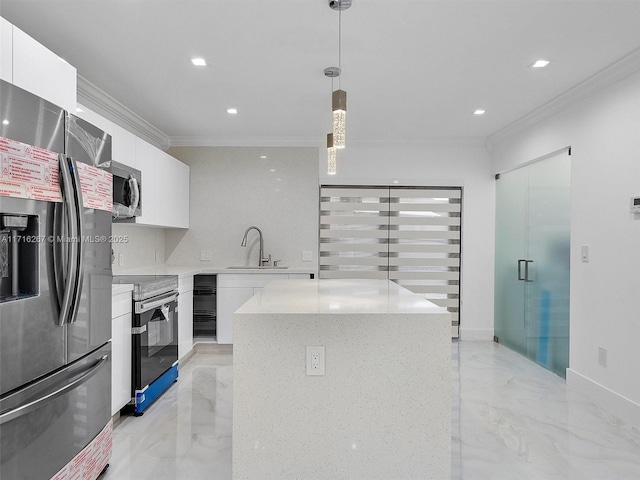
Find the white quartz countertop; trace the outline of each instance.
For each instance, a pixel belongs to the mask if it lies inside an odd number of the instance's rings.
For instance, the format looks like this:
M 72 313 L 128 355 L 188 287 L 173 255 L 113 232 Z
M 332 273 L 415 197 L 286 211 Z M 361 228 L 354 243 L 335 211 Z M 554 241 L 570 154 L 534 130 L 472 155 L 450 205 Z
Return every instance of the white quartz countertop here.
M 298 279 L 274 280 L 238 309 L 236 313 L 250 314 L 271 313 L 317 313 L 322 314 L 397 313 L 408 314 L 447 313 L 446 308 L 440 307 L 418 295 L 388 280 L 318 279 L 314 280 Z
M 134 288 L 133 284 L 113 284 L 112 287 L 112 295 L 116 295 L 124 293 L 131 292 Z
M 117 275 L 176 275 L 181 278 L 198 274 L 274 274 L 315 274 L 317 269 L 313 266 L 308 268 L 304 267 L 272 268 L 230 268 L 223 266 L 181 266 L 160 265 L 156 266 L 121 271 Z

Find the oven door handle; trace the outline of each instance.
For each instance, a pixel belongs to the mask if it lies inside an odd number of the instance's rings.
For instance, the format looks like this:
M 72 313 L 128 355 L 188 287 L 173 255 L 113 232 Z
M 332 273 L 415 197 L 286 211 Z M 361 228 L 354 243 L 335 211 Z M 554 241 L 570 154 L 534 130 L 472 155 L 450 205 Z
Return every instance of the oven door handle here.
M 135 313 L 138 314 L 144 313 L 148 311 L 168 303 L 175 301 L 178 297 L 179 294 L 176 292 L 172 292 L 167 295 L 154 299 L 149 302 L 135 302 Z

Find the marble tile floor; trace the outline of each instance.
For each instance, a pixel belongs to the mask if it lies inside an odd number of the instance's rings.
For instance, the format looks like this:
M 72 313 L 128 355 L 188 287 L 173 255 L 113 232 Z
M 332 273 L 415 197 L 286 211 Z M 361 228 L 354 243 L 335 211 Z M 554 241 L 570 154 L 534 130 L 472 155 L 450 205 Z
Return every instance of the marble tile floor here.
M 599 408 L 585 396 L 568 388 L 562 379 L 502 346 L 489 342 L 454 342 L 452 347 L 452 479 L 479 480 L 535 480 L 558 479 L 628 480 L 640 478 L 640 433 Z M 100 480 L 231 480 L 232 354 L 197 353 L 181 368 L 179 379 L 142 417 L 124 417 L 114 429 L 113 452 L 109 469 Z

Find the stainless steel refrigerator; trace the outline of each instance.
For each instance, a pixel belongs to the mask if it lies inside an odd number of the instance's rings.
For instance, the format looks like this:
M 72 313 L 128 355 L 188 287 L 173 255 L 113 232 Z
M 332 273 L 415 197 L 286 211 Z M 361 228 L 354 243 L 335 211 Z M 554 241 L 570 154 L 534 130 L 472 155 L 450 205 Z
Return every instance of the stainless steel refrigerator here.
M 88 164 L 91 172 L 108 171 L 111 158 L 111 137 L 52 104 L 6 82 L 0 82 L 0 241 L 0 479 L 49 479 L 89 444 L 110 423 L 111 375 L 111 212 L 87 206 L 87 196 L 82 192 L 94 179 L 81 177 Z M 14 161 L 12 150 L 35 160 Z M 52 185 L 58 185 L 58 200 Z

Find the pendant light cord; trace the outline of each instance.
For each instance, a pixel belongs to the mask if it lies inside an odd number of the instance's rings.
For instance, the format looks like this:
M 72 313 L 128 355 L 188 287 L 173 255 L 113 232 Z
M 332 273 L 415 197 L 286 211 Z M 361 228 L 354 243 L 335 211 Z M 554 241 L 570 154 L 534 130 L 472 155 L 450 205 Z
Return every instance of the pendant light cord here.
M 342 88 L 341 87 L 341 78 L 342 74 L 341 67 L 341 16 L 342 8 L 339 8 L 339 50 L 338 67 L 339 71 L 338 84 L 338 89 Z

